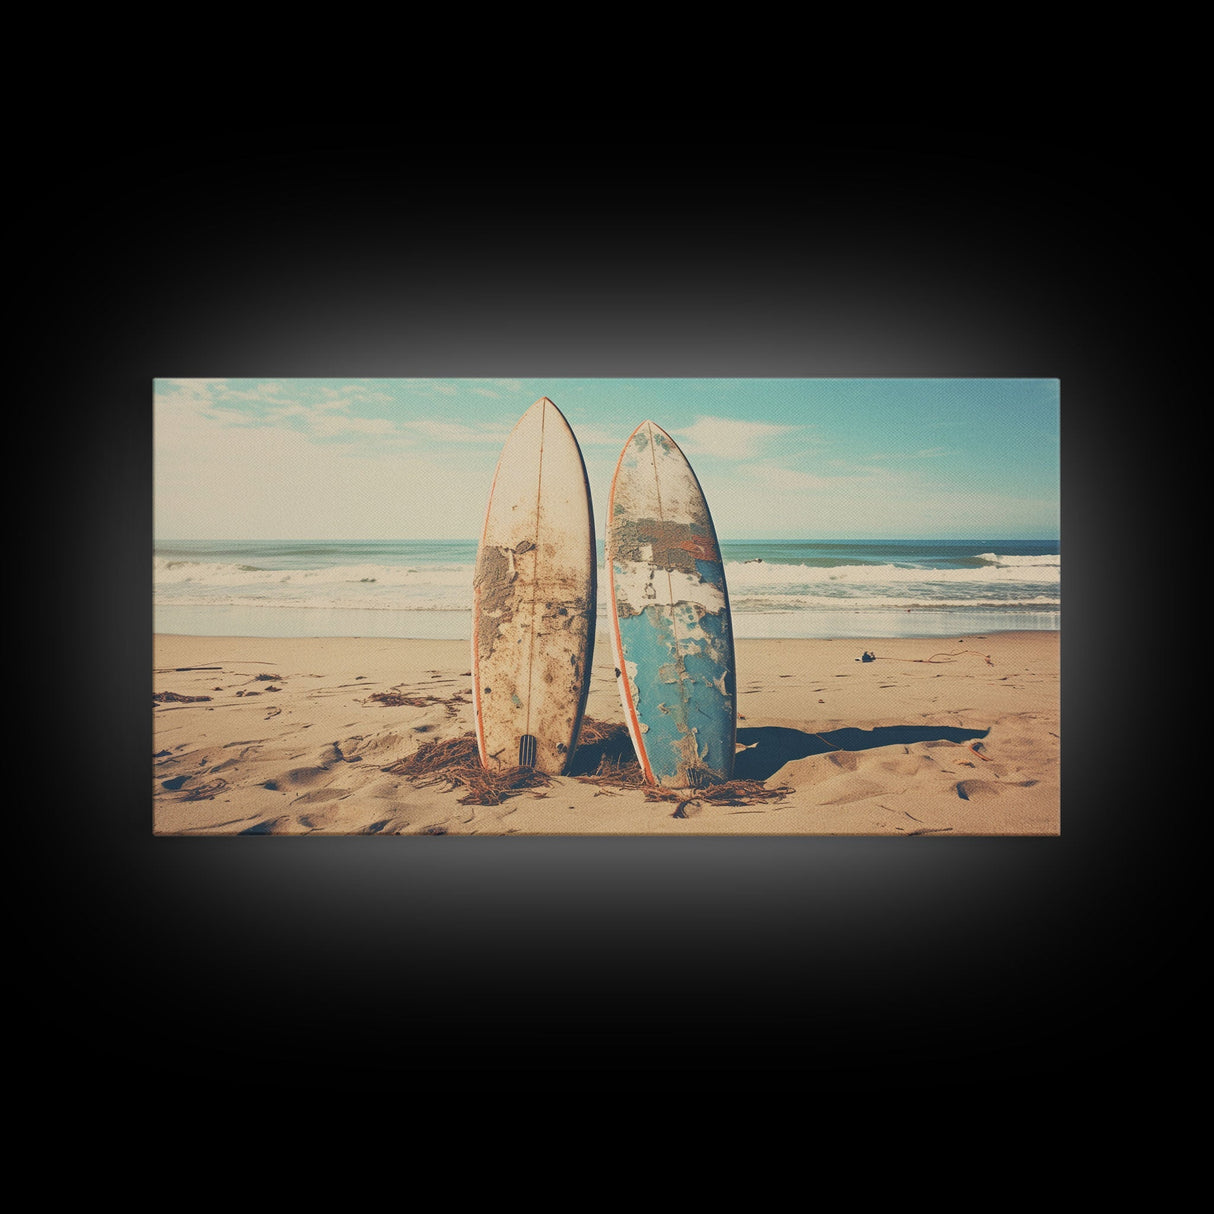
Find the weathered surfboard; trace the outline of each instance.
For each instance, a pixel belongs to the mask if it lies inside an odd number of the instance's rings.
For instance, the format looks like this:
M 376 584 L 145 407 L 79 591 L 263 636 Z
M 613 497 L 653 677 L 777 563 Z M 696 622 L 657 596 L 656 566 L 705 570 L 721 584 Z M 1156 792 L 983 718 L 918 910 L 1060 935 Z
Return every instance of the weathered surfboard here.
M 595 634 L 597 565 L 592 503 L 581 451 L 568 422 L 550 399 L 542 397 L 523 414 L 502 449 L 490 493 L 475 567 L 472 645 L 473 688 L 477 741 L 482 766 L 492 769 L 527 766 L 558 776 L 567 770 L 576 747 L 588 692 Z
M 634 747 L 648 782 L 674 788 L 694 788 L 727 781 L 732 777 L 736 737 L 736 685 L 733 635 L 723 563 L 712 519 L 698 480 L 680 449 L 660 427 L 647 420 L 633 432 L 618 461 L 608 507 L 606 555 L 610 575 L 611 631 L 621 699 Z

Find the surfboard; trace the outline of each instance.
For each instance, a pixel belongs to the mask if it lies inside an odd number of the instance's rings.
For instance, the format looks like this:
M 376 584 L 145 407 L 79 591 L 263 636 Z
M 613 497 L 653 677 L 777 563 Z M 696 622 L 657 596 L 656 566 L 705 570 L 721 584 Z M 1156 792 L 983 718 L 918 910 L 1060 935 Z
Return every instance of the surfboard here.
M 591 495 L 581 451 L 567 420 L 551 400 L 543 396 L 522 415 L 502 448 L 490 491 L 473 579 L 472 666 L 476 732 L 481 765 L 488 769 L 530 766 L 549 774 L 565 774 L 576 748 L 589 687 L 597 605 L 597 559 Z
M 637 756 L 648 782 L 672 788 L 695 788 L 723 782 L 732 777 L 736 736 L 736 682 L 733 634 L 724 569 L 714 525 L 698 479 L 676 442 L 652 421 L 645 421 L 632 433 L 619 458 L 609 497 L 605 555 L 610 576 L 610 628 L 622 706 Z

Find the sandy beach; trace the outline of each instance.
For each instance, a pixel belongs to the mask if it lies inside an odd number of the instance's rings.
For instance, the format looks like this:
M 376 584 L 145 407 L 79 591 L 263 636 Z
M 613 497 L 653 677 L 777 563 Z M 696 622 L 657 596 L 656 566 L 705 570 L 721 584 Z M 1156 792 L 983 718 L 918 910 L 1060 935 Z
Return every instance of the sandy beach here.
M 735 793 L 715 798 L 685 794 L 654 800 L 626 774 L 631 756 L 608 645 L 598 643 L 582 741 L 572 773 L 508 792 L 495 805 L 436 766 L 422 775 L 408 767 L 419 755 L 466 752 L 473 726 L 468 648 L 465 642 L 352 638 L 292 639 L 156 636 L 154 652 L 153 832 L 169 836 L 264 834 L 637 835 L 1046 836 L 1060 834 L 1059 633 L 1042 631 L 925 639 L 741 640 L 737 645 L 739 719 Z

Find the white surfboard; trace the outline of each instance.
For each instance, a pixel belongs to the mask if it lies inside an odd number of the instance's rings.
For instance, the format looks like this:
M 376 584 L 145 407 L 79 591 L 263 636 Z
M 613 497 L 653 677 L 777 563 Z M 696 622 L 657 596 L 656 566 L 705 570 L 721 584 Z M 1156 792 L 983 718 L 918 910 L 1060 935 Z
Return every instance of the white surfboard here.
M 473 689 L 478 746 L 482 765 L 488 769 L 530 766 L 552 775 L 566 773 L 576 748 L 589 687 L 595 633 L 597 564 L 592 504 L 584 463 L 573 431 L 552 401 L 543 396 L 523 414 L 502 449 L 490 494 L 475 568 L 472 646 Z

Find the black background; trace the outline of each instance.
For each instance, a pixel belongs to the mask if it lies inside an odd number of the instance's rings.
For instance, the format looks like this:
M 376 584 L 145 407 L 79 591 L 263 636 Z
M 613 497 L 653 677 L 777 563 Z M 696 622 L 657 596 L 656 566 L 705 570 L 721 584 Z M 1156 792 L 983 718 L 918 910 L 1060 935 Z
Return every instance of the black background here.
M 31 567 L 70 570 L 69 591 L 37 607 L 54 641 L 36 669 L 48 702 L 34 727 L 47 765 L 35 791 L 36 849 L 9 852 L 33 879 L 29 1015 L 86 1079 L 298 1088 L 466 1084 L 628 1086 L 666 1076 L 679 1088 L 795 1079 L 816 1091 L 1110 1083 L 1174 1057 L 1168 993 L 1177 987 L 1165 840 L 1181 832 L 1168 796 L 1147 795 L 1145 743 L 1116 654 L 1125 645 L 1102 591 L 1122 589 L 1127 547 L 1145 525 L 1126 422 L 1169 407 L 1158 383 L 1175 359 L 1177 297 L 1159 289 L 1169 247 L 1187 236 L 1187 170 L 1147 145 L 1054 126 L 999 133 L 940 125 L 816 130 L 806 125 L 407 123 L 389 129 L 312 126 L 176 127 L 152 136 L 85 128 L 27 152 L 28 190 L 17 217 L 24 412 L 52 419 L 48 435 L 17 458 L 50 503 L 53 531 L 31 534 Z M 156 376 L 822 376 L 1057 377 L 1061 382 L 1064 453 L 1063 833 L 1059 839 L 153 839 L 151 835 L 151 381 Z M 1134 632 L 1163 660 L 1176 637 L 1150 636 L 1139 619 Z M 87 722 L 84 738 L 58 731 L 73 718 Z

